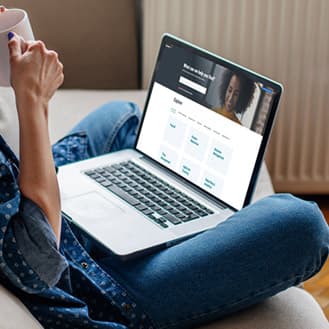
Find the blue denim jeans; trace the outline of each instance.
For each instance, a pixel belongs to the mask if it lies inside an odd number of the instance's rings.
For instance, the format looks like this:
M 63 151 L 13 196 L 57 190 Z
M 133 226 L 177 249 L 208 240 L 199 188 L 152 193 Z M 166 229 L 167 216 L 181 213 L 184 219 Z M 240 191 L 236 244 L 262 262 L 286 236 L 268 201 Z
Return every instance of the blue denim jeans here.
M 224 222 L 212 229 L 202 233 L 171 247 L 144 257 L 124 262 L 116 258 L 109 252 L 100 252 L 93 255 L 104 269 L 125 287 L 155 323 L 157 328 L 188 328 L 217 319 L 224 315 L 247 307 L 309 278 L 320 270 L 328 255 L 329 234 L 327 225 L 320 211 L 315 203 L 307 202 L 287 194 L 278 194 L 263 199 L 243 209 Z M 133 147 L 141 113 L 133 103 L 115 102 L 105 105 L 88 116 L 75 127 L 72 132 L 84 131 L 88 137 L 87 157 Z

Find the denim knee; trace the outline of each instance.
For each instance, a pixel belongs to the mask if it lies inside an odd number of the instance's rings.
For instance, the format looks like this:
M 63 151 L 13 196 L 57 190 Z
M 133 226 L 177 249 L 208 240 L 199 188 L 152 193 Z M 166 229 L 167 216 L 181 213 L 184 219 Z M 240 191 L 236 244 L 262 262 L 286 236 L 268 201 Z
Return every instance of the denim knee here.
M 329 240 L 329 229 L 321 211 L 316 203 L 311 201 L 306 201 L 288 194 L 279 194 L 273 197 L 275 200 L 275 204 L 276 210 L 280 212 L 284 223 L 282 227 L 285 230 L 284 235 L 285 239 L 290 241 L 291 252 L 294 252 L 296 258 L 300 255 L 306 267 L 310 265 L 314 268 L 314 272 L 319 271 L 327 258 L 328 254 Z
M 100 107 L 106 111 L 111 111 L 111 114 L 115 117 L 116 115 L 121 116 L 125 112 L 131 114 L 135 114 L 139 116 L 140 114 L 140 110 L 138 106 L 135 103 L 127 101 L 113 101 L 106 103 Z
M 122 101 L 115 101 L 113 102 L 107 103 L 90 113 L 73 128 L 70 133 L 83 132 L 88 136 L 88 154 L 91 157 L 133 146 L 136 136 L 136 132 L 140 119 L 140 111 L 137 105 L 133 103 Z
M 88 131 L 92 129 L 91 127 L 97 127 L 97 131 L 101 130 L 103 129 L 106 133 L 113 127 L 117 127 L 126 117 L 130 117 L 135 116 L 139 119 L 141 114 L 139 109 L 137 105 L 131 102 L 123 101 L 113 101 L 104 104 L 95 110 L 91 112 L 84 118 L 72 129 L 70 133 L 78 131 Z
M 129 102 L 121 101 L 116 101 L 104 105 L 106 108 L 109 115 L 108 121 L 109 119 L 112 125 L 108 124 L 107 127 L 112 126 L 112 130 L 106 129 L 107 133 L 107 142 L 105 145 L 104 153 L 107 152 L 111 152 L 133 147 L 136 139 L 138 127 L 140 122 L 141 113 L 137 105 L 133 103 Z
M 94 118 L 94 122 L 98 124 L 98 128 L 104 128 L 107 132 L 111 126 L 117 127 L 121 126 L 123 122 L 125 122 L 126 118 L 136 117 L 139 119 L 141 114 L 138 106 L 132 102 L 122 101 L 111 101 L 113 102 L 106 103 L 96 110 L 89 116 L 95 115 L 98 118 Z

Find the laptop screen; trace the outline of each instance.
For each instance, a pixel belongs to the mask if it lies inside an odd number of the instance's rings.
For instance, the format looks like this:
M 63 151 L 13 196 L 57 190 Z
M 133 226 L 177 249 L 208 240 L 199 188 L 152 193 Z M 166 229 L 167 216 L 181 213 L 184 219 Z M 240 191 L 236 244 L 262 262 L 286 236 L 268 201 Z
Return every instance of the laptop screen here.
M 213 196 L 235 209 L 240 209 L 249 202 L 263 156 L 281 91 L 281 85 L 230 62 L 171 36 L 164 35 L 150 88 L 136 146 L 138 150 Z

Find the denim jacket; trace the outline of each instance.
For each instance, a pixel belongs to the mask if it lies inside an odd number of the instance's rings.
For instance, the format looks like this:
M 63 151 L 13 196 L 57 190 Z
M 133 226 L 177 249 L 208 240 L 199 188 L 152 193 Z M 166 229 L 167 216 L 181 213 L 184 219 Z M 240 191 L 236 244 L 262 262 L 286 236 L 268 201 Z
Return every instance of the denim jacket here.
M 63 215 L 60 248 L 56 247 L 56 238 L 50 225 L 45 215 L 39 207 L 32 201 L 23 196 L 20 192 L 17 180 L 19 172 L 19 161 L 0 135 L 0 275 L 1 283 L 15 294 L 27 307 L 45 328 L 126 328 L 130 326 L 136 326 L 142 328 L 152 328 L 146 315 L 142 312 L 123 287 L 119 284 L 94 261 L 86 250 L 86 246 L 75 230 L 77 230 Z M 53 152 L 56 166 L 86 158 L 87 136 L 83 133 L 76 133 L 66 137 L 53 146 Z

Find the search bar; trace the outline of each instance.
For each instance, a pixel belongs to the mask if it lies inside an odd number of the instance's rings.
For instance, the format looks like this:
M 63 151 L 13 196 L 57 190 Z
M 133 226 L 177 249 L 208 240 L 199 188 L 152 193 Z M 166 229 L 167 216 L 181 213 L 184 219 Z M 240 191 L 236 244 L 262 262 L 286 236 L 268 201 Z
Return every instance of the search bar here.
M 202 86 L 201 85 L 190 80 L 184 77 L 180 76 L 179 81 L 179 83 L 183 84 L 203 94 L 206 94 L 207 90 L 207 88 Z

